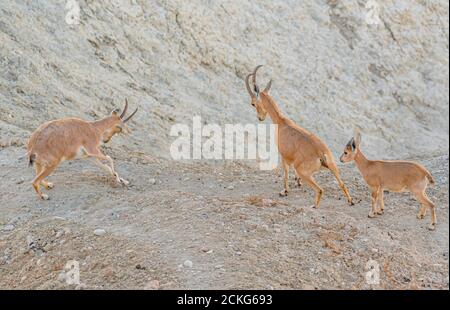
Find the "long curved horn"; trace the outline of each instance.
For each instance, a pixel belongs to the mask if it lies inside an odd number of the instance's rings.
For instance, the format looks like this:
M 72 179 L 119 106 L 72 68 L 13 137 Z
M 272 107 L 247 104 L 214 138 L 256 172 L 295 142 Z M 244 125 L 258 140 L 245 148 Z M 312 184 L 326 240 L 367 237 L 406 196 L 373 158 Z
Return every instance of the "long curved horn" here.
M 125 123 L 131 119 L 136 113 L 138 110 L 138 108 L 136 108 L 136 110 L 129 116 L 124 120 L 122 121 Z
M 267 85 L 265 89 L 264 88 L 263 92 L 268 93 L 269 92 L 272 85 L 272 80 L 270 80 Z
M 259 65 L 254 69 L 253 76 L 253 81 L 252 79 L 253 85 L 256 85 L 256 75 L 257 71 L 264 65 Z
M 124 116 L 125 117 L 128 107 L 128 102 L 126 98 L 125 100 L 125 106 L 123 111 L 121 115 L 120 116 L 120 117 L 122 120 Z
M 251 89 L 251 88 L 249 84 L 249 80 L 252 75 L 253 74 L 249 74 L 249 76 L 248 74 L 245 80 L 246 87 L 248 92 L 251 97 L 252 98 L 256 97 L 255 96 Z

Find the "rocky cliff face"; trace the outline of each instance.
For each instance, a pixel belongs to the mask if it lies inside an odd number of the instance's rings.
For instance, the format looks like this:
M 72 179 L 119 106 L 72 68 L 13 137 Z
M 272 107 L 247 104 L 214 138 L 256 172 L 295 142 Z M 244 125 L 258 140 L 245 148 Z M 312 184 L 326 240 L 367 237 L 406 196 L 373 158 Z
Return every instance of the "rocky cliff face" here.
M 273 77 L 272 95 L 283 111 L 302 126 L 318 134 L 337 155 L 351 136 L 354 125 L 363 130 L 364 144 L 369 157 L 410 157 L 433 153 L 448 153 L 449 73 L 448 61 L 449 43 L 449 6 L 447 1 L 398 0 L 394 1 L 336 0 L 302 1 L 289 0 L 277 1 L 184 1 L 180 0 L 152 1 L 67 1 L 35 1 L 16 1 L 0 1 L 0 139 L 24 143 L 30 132 L 43 122 L 51 119 L 72 116 L 93 119 L 106 115 L 115 107 L 121 107 L 126 96 L 132 106 L 139 105 L 140 111 L 132 125 L 135 130 L 130 136 L 114 139 L 114 145 L 166 157 L 173 138 L 169 137 L 170 127 L 176 123 L 190 124 L 194 115 L 200 115 L 205 123 L 257 123 L 256 117 L 243 84 L 243 77 L 258 64 L 265 64 L 260 79 L 262 85 Z M 74 2 L 80 6 L 80 24 L 69 24 L 66 20 Z

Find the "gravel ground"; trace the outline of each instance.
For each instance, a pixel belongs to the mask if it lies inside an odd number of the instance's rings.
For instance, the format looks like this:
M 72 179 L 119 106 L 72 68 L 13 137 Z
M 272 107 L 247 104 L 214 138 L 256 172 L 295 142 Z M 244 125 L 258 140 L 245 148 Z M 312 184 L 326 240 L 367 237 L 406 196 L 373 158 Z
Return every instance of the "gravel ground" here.
M 280 171 L 272 172 L 259 171 L 244 163 L 235 162 L 224 165 L 209 163 L 184 164 L 151 157 L 141 153 L 127 155 L 122 151 L 107 150 L 116 160 L 118 171 L 132 183 L 128 188 L 115 185 L 113 180 L 86 161 L 65 162 L 49 179 L 56 184 L 49 201 L 39 201 L 30 185 L 34 169 L 27 168 L 25 160 L 18 159 L 25 151 L 19 147 L 0 148 L 0 288 L 117 289 L 438 289 L 448 289 L 449 216 L 448 211 L 448 155 L 417 159 L 433 173 L 437 184 L 429 189 L 430 198 L 437 203 L 438 225 L 435 232 L 427 231 L 429 217 L 422 221 L 415 219 L 420 205 L 408 194 L 386 194 L 386 214 L 369 220 L 370 195 L 354 165 L 341 166 L 342 174 L 357 204 L 351 207 L 347 205 L 336 183 L 327 171 L 320 172 L 317 179 L 325 190 L 322 206 L 317 210 L 309 208 L 313 201 L 313 192 L 306 187 L 294 188 L 286 199 L 277 196 L 283 182 Z M 81 285 L 67 284 L 64 280 L 64 267 L 70 259 L 79 262 Z M 374 260 L 380 269 L 380 283 L 375 285 L 366 283 L 367 263 Z

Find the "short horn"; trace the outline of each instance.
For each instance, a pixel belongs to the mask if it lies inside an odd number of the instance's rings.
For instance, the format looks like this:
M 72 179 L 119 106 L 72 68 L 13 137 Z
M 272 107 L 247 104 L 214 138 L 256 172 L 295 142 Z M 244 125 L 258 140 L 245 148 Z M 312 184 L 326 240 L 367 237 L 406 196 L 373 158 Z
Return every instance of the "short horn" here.
M 131 119 L 136 113 L 138 110 L 138 108 L 136 108 L 136 110 L 129 116 L 123 121 L 125 123 Z
M 123 111 L 121 115 L 120 116 L 120 117 L 122 120 L 125 116 L 127 112 L 128 106 L 128 102 L 126 98 L 125 100 L 125 106 Z
M 248 74 L 245 80 L 246 87 L 248 92 L 252 99 L 253 98 L 256 96 L 253 93 L 249 84 L 249 80 L 252 75 L 253 74 L 249 74 L 249 76 Z
M 272 85 L 272 80 L 270 80 L 267 85 L 265 89 L 264 88 L 263 92 L 268 93 L 269 92 Z

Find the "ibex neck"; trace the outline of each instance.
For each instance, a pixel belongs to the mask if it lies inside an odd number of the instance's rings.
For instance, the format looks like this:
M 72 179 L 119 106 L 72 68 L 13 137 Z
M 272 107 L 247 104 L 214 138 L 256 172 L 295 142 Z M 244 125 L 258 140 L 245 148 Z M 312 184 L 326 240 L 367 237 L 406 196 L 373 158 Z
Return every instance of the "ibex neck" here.
M 106 131 L 107 129 L 112 127 L 116 121 L 113 117 L 106 117 L 106 118 L 96 121 L 91 122 L 91 124 L 95 127 L 102 133 Z
M 261 93 L 262 101 L 264 107 L 272 120 L 272 122 L 279 125 L 285 121 L 285 118 L 275 101 L 268 95 L 265 93 Z
M 364 155 L 360 149 L 358 147 L 358 150 L 355 157 L 355 161 L 356 165 L 360 171 L 361 172 L 365 171 L 369 163 L 369 161 Z

